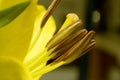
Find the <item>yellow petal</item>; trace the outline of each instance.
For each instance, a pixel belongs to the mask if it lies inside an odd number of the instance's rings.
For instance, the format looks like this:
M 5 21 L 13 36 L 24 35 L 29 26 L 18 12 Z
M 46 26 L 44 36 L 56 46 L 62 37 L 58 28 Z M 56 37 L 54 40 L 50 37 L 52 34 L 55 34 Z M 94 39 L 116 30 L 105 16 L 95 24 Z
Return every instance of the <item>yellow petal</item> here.
M 26 6 L 27 8 L 30 3 L 30 1 L 26 1 L 28 2 L 24 2 L 16 5 L 8 8 L 4 10 L 0 11 L 0 28 L 5 26 L 5 25 L 9 23 L 13 20 L 19 15 L 26 9 Z
M 44 51 L 46 46 L 48 42 L 53 36 L 54 33 L 56 29 L 54 21 L 52 17 L 51 16 L 47 22 L 47 24 L 43 27 L 39 36 L 38 39 L 34 45 L 28 53 L 29 53 L 26 57 L 24 62 L 27 64 L 28 64 L 34 61 L 34 60 L 38 60 L 36 59 L 41 57 L 38 57 L 44 55 L 43 52 Z
M 30 76 L 30 74 L 27 68 L 21 63 L 15 59 L 8 57 L 0 57 L 0 80 L 32 80 Z
M 39 6 L 33 2 L 32 2 L 22 14 L 20 15 L 14 20 L 10 23 L 4 27 L 0 28 L 0 56 L 11 56 L 17 58 L 21 60 L 23 60 L 29 49 L 31 49 L 34 44 L 37 40 L 41 31 L 40 26 L 41 22 L 40 24 L 43 14 L 44 16 L 45 10 L 43 6 Z M 52 27 L 54 30 L 55 26 L 55 25 L 54 25 L 47 26 L 49 27 L 54 26 Z M 52 20 L 52 24 L 54 23 L 53 19 L 52 18 L 51 21 L 49 21 L 49 25 L 50 23 Z M 45 28 L 48 30 L 47 27 Z
M 28 0 L 0 0 L 0 12 L 2 10 L 10 7 L 23 2 L 30 1 Z

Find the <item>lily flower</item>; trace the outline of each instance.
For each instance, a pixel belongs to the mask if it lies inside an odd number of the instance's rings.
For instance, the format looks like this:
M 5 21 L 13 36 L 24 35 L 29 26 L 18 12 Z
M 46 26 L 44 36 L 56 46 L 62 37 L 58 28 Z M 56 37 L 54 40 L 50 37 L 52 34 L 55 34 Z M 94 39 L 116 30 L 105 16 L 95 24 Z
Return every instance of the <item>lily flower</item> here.
M 39 80 L 40 77 L 45 74 L 63 65 L 69 64 L 83 55 L 87 52 L 92 49 L 95 44 L 95 39 L 94 41 L 93 37 L 95 33 L 94 31 L 88 31 L 85 29 L 81 29 L 80 26 L 82 25 L 82 21 L 79 18 L 75 13 L 69 13 L 66 17 L 66 19 L 61 28 L 55 33 L 56 29 L 56 26 L 54 18 L 51 15 L 54 10 L 60 1 L 61 0 L 53 0 L 52 4 L 50 6 L 47 10 L 41 5 L 37 3 L 37 0 L 0 0 L 0 80 Z

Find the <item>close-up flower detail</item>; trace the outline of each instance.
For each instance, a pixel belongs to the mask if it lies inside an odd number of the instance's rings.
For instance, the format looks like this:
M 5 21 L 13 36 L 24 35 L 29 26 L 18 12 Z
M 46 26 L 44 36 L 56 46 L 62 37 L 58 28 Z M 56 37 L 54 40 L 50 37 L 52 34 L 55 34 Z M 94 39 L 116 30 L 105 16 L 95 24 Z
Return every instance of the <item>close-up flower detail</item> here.
M 53 0 L 53 1 L 49 8 L 46 10 L 44 6 L 40 4 L 39 5 L 37 0 L 0 0 L 0 80 L 39 80 L 41 76 L 63 65 L 69 64 L 83 55 L 87 52 L 91 50 L 95 44 L 95 40 L 93 39 L 95 32 L 91 30 L 92 31 L 87 31 L 86 29 L 82 29 L 81 27 L 83 23 L 75 13 L 69 13 L 66 17 L 66 19 L 61 27 L 57 32 L 56 27 L 57 29 L 56 24 L 54 18 L 51 16 L 53 11 L 61 0 Z

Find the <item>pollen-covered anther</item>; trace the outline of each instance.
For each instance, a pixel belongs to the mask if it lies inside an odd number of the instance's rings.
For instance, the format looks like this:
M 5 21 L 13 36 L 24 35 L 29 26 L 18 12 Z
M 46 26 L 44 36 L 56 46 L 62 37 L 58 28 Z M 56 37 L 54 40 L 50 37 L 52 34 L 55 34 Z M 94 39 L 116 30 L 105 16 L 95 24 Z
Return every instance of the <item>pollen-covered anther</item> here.
M 91 47 L 92 49 L 95 44 L 95 40 L 93 38 L 95 32 L 93 31 L 88 31 L 90 32 L 84 31 L 86 32 L 82 32 L 82 34 L 78 35 L 80 36 L 76 38 L 76 40 L 74 37 L 73 40 L 71 40 L 68 44 L 64 46 L 63 45 L 63 49 L 61 49 L 60 48 L 61 52 L 60 50 L 56 55 L 59 54 L 59 56 L 55 56 L 54 58 L 55 60 L 51 63 L 53 64 L 60 63 L 58 62 L 64 61 L 65 63 L 66 64 L 67 64 L 73 61 L 78 58 L 82 55 L 90 50 L 91 50 Z M 65 50 L 64 49 L 65 48 L 67 47 L 65 46 L 70 46 L 66 49 Z M 82 36 L 80 39 L 79 38 L 81 36 Z M 80 30 L 83 31 L 85 30 Z M 64 51 L 63 52 L 62 50 L 64 50 Z M 70 45 L 71 44 L 73 45 Z M 78 40 L 77 39 L 78 38 Z
M 70 20 L 75 21 L 79 19 L 79 17 L 74 13 L 69 13 L 67 16 L 67 18 L 73 18 Z
M 41 27 L 40 25 L 41 29 L 46 23 L 49 18 L 57 6 L 60 2 L 62 0 L 53 0 L 49 7 L 48 8 L 44 16 L 43 17 L 42 21 L 41 22 Z
M 51 59 L 55 59 L 63 54 L 68 50 L 75 44 L 80 40 L 86 35 L 88 31 L 85 29 L 81 29 L 83 30 L 80 30 L 74 34 L 69 36 L 64 40 L 60 43 L 59 44 L 54 50 L 53 53 L 57 54 Z
M 79 20 L 75 22 L 65 28 L 60 31 L 55 35 L 53 37 L 48 43 L 47 45 L 48 49 L 49 50 L 55 47 L 56 46 L 64 40 L 69 36 L 77 29 L 78 29 L 78 26 L 79 28 L 82 24 L 82 22 L 83 21 Z

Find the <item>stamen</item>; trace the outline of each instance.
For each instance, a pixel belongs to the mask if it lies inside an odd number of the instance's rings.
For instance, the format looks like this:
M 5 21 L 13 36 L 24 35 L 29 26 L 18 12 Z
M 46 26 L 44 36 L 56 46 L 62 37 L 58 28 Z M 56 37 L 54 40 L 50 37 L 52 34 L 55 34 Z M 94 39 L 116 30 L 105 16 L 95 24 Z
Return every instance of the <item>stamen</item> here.
M 93 39 L 94 31 L 90 31 L 86 36 L 75 44 L 68 50 L 62 55 L 52 62 L 52 64 L 53 64 L 57 63 L 61 61 L 65 61 L 66 60 L 74 54 L 77 54 L 75 53 L 80 51 L 81 52 L 77 55 L 79 56 L 83 54 L 80 54 L 84 51 L 82 50 L 86 50 L 94 45 L 96 43 L 91 43 L 93 44 L 89 45 L 87 49 L 86 48 L 89 43 L 90 42 L 91 42 L 92 37 Z M 77 56 L 76 58 L 78 58 Z M 86 44 L 86 42 L 87 42 L 87 43 Z
M 96 42 L 93 38 L 90 43 L 85 49 L 83 52 L 84 53 L 86 53 L 91 50 L 96 43 Z
M 72 43 L 70 42 L 74 42 L 78 40 L 76 39 L 80 40 L 81 39 L 86 35 L 87 31 L 88 30 L 85 29 L 81 30 L 72 35 L 71 35 L 66 38 L 67 39 L 60 43 L 60 45 L 56 48 L 57 49 L 53 51 L 55 51 L 64 47 L 64 46 L 68 46 L 67 45 Z
M 60 31 L 72 23 L 73 23 L 79 20 L 79 16 L 78 18 L 77 14 L 73 13 L 69 13 L 68 15 L 67 13 L 66 19 L 61 27 L 58 32 Z
M 77 21 L 65 28 L 59 32 L 49 41 L 47 46 L 49 50 L 50 49 L 54 47 L 59 44 L 59 43 L 65 39 L 73 32 L 81 25 L 82 25 L 82 22 L 79 20 Z
M 87 34 L 87 30 L 86 29 L 82 29 L 84 30 L 81 30 L 77 32 L 71 36 L 68 36 L 68 38 L 59 44 L 53 52 L 53 53 L 57 53 L 56 54 L 52 59 L 54 59 L 62 55 L 68 50 L 75 44 L 80 40 Z
M 49 7 L 42 20 L 41 24 L 41 28 L 44 26 L 48 19 L 51 15 L 57 6 L 60 2 L 62 0 L 53 0 L 53 1 Z

